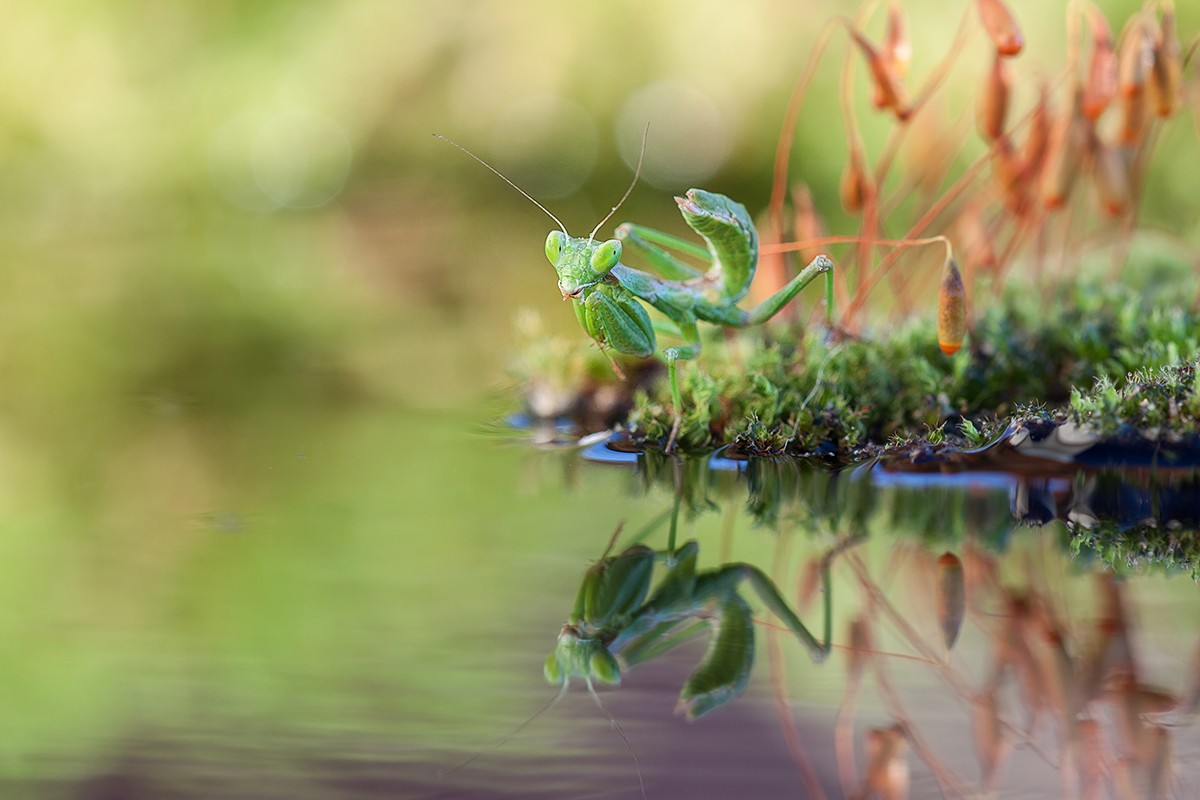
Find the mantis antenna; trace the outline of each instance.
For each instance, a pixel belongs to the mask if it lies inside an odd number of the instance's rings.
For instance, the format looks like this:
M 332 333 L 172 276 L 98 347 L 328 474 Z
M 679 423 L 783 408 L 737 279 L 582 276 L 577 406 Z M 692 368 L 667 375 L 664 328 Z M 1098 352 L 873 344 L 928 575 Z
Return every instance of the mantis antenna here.
M 639 154 L 639 158 L 632 183 L 620 200 L 610 211 L 608 215 L 601 220 L 593 230 L 589 236 L 589 241 L 593 240 L 596 233 L 615 213 L 630 195 L 638 180 L 643 162 L 650 124 L 648 120 L 644 133 Z
M 472 763 L 482 756 L 499 748 L 522 731 L 526 727 L 554 707 L 566 693 L 569 684 L 569 680 L 564 680 L 563 686 L 554 698 L 549 701 L 544 707 L 522 723 L 515 729 L 488 748 L 481 750 L 452 768 L 447 772 L 439 775 L 439 779 L 445 779 Z
M 447 142 L 474 159 L 507 183 L 536 205 L 555 221 L 564 234 L 570 237 L 565 226 L 561 221 L 540 203 L 497 170 L 488 164 L 469 150 L 444 136 L 434 132 L 433 136 Z
M 587 680 L 588 690 L 592 698 L 625 743 L 633 758 L 643 799 L 646 800 L 646 795 L 640 763 L 636 752 L 627 736 L 617 721 L 604 705 L 595 690 L 589 676 Z

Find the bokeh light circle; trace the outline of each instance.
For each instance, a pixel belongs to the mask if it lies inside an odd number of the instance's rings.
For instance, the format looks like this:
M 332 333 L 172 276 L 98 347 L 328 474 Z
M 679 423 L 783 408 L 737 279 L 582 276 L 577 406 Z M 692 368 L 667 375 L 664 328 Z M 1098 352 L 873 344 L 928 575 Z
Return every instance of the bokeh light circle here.
M 250 211 L 267 211 L 281 207 L 312 208 L 328 202 L 341 191 L 349 171 L 353 149 L 341 125 L 327 116 L 301 107 L 279 113 L 256 110 L 228 119 L 216 132 L 210 142 L 208 154 L 209 173 L 214 185 L 233 206 Z
M 643 180 L 657 188 L 674 191 L 692 187 L 711 177 L 724 163 L 730 148 L 729 127 L 724 117 L 710 99 L 696 88 L 676 80 L 665 80 L 648 85 L 632 94 L 625 102 L 617 120 L 616 133 L 619 152 L 624 162 L 632 169 L 636 166 L 646 125 L 650 123 L 642 172 Z
M 349 169 L 351 154 L 350 143 L 341 126 L 329 117 L 307 109 L 297 108 L 271 117 L 263 123 L 251 147 L 251 163 L 256 181 L 265 194 L 281 206 L 297 208 L 312 208 L 326 203 L 341 191 Z

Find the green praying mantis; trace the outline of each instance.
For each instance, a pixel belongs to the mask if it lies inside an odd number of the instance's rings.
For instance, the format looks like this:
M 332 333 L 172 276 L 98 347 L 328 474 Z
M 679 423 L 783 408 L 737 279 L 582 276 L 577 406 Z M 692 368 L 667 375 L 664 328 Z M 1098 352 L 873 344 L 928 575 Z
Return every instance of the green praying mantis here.
M 836 549 L 824 558 L 824 641 L 816 640 L 787 604 L 770 578 L 756 567 L 745 563 L 730 563 L 711 570 L 696 570 L 699 545 L 692 539 L 676 550 L 657 552 L 641 543 L 613 556 L 606 554 L 586 571 L 571 612 L 544 667 L 545 678 L 565 690 L 572 676 L 582 676 L 591 689 L 593 681 L 619 684 L 622 669 L 661 655 L 708 627 L 714 628 L 705 656 L 682 689 L 676 711 L 694 719 L 736 698 L 747 687 L 754 659 L 754 624 L 748 604 L 737 592 L 743 581 L 749 582 L 766 606 L 794 633 L 816 663 L 828 657 L 831 645 L 832 611 L 829 587 L 830 564 Z M 654 564 L 663 559 L 668 569 L 650 595 Z M 687 620 L 694 624 L 677 630 Z
M 563 299 L 571 299 L 583 330 L 601 347 L 641 358 L 652 357 L 657 347 L 656 332 L 682 338 L 685 344 L 664 349 L 674 410 L 674 423 L 665 449 L 672 450 L 681 425 L 682 409 L 676 362 L 698 358 L 702 348 L 697 323 L 701 321 L 738 329 L 761 324 L 772 318 L 819 275 L 826 274 L 826 308 L 833 308 L 832 261 L 824 255 L 817 256 L 785 285 L 750 311 L 743 310 L 736 305 L 748 292 L 756 270 L 759 245 L 757 231 L 745 207 L 724 195 L 693 188 L 675 199 L 686 222 L 706 243 L 705 247 L 650 228 L 626 223 L 617 227 L 616 238 L 600 242 L 594 236 L 630 194 L 640 172 L 641 160 L 630 188 L 587 238 L 571 237 L 557 217 L 504 176 L 464 148 L 446 139 L 507 182 L 549 215 L 560 226 L 546 238 L 545 253 L 558 274 L 558 287 Z M 656 275 L 624 265 L 620 260 L 626 243 L 661 274 Z M 709 262 L 707 271 L 698 270 L 669 251 L 673 250 Z M 653 322 L 642 303 L 659 311 L 666 319 Z

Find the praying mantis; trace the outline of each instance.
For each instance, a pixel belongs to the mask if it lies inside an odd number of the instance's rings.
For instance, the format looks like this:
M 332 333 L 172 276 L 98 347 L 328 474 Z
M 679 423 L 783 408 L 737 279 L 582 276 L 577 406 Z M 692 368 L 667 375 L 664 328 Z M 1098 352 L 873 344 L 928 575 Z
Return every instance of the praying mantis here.
M 543 667 L 548 682 L 562 685 L 564 692 L 572 676 L 583 676 L 590 689 L 593 681 L 619 684 L 622 668 L 662 655 L 710 625 L 714 630 L 704 658 L 683 687 L 675 710 L 692 720 L 736 698 L 747 687 L 754 659 L 754 624 L 749 607 L 737 590 L 747 580 L 767 607 L 794 633 L 817 664 L 828 656 L 831 646 L 832 611 L 829 587 L 830 563 L 836 550 L 826 556 L 823 564 L 825 584 L 823 641 L 818 641 L 789 607 L 770 578 L 759 569 L 747 563 L 730 563 L 713 569 L 696 571 L 699 544 L 691 539 L 680 547 L 659 553 L 639 543 L 614 556 L 604 555 L 585 572 L 571 613 Z M 649 594 L 654 566 L 661 559 L 668 567 L 653 593 Z M 673 633 L 678 626 L 690 619 L 695 623 Z
M 451 140 L 438 136 L 480 162 L 544 211 L 560 226 L 546 237 L 545 253 L 558 275 L 558 288 L 564 300 L 571 299 L 581 327 L 600 347 L 647 359 L 657 350 L 656 332 L 683 338 L 684 345 L 668 347 L 662 352 L 667 365 L 675 420 L 665 449 L 672 451 L 683 419 L 676 361 L 696 359 L 702 350 L 697 321 L 738 328 L 762 324 L 780 312 L 799 292 L 821 274 L 826 274 L 826 304 L 832 309 L 832 261 L 824 255 L 818 256 L 781 288 L 749 312 L 736 305 L 748 293 L 758 261 L 759 236 L 745 206 L 724 195 L 693 188 L 675 199 L 686 223 L 705 241 L 707 247 L 643 226 L 625 223 L 617 227 L 615 238 L 600 242 L 594 236 L 632 192 L 633 185 L 586 239 L 572 237 L 558 218 L 502 174 Z M 660 275 L 628 267 L 621 262 L 624 243 L 642 256 Z M 668 249 L 710 262 L 703 272 L 670 253 Z M 667 319 L 652 321 L 643 304 L 653 307 Z
M 686 223 L 706 242 L 707 248 L 647 227 L 625 223 L 617 227 L 616 238 L 600 243 L 594 239 L 595 230 L 587 239 L 570 237 L 564 227 L 548 234 L 545 253 L 559 275 L 558 288 L 564 299 L 571 299 L 582 328 L 599 344 L 635 357 L 650 357 L 657 347 L 655 329 L 684 339 L 684 345 L 664 349 L 674 410 L 674 421 L 666 450 L 672 450 L 683 417 L 676 362 L 698 358 L 701 350 L 697 321 L 738 328 L 762 324 L 774 316 L 820 274 L 831 274 L 832 260 L 820 254 L 775 293 L 749 312 L 736 306 L 749 290 L 758 260 L 758 235 L 744 205 L 720 194 L 693 188 L 675 199 Z M 625 242 L 661 273 L 662 278 L 620 263 Z M 701 272 L 664 249 L 669 248 L 710 262 L 709 270 Z M 641 303 L 651 305 L 665 316 L 669 324 L 654 325 Z

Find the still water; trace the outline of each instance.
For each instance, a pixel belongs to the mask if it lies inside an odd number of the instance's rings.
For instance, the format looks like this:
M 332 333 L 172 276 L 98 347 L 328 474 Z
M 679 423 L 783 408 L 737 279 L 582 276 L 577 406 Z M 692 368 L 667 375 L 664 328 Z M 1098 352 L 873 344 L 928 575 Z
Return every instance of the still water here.
M 995 469 L 919 475 L 878 465 L 835 473 L 789 462 L 667 458 L 594 448 L 543 449 L 487 423 L 491 408 L 442 413 L 350 405 L 340 410 L 207 422 L 163 411 L 121 434 L 102 459 L 84 464 L 7 445 L 28 458 L 7 476 L 0 664 L 5 700 L 1 733 L 3 796 L 85 798 L 641 797 L 651 798 L 861 796 L 864 772 L 906 778 L 912 798 L 975 794 L 986 782 L 1008 796 L 1150 795 L 1195 796 L 1198 786 L 1194 651 L 1200 631 L 1200 597 L 1188 573 L 1121 565 L 1119 581 L 1092 553 L 1072 557 L 1063 518 L 1086 507 L 1097 520 L 1131 507 L 1144 525 L 1180 477 L 1095 472 L 1030 476 Z M 752 676 L 745 694 L 691 723 L 673 714 L 679 690 L 705 654 L 703 636 L 627 670 L 620 688 L 599 687 L 600 709 L 577 677 L 561 701 L 523 726 L 557 695 L 541 674 L 585 572 L 624 522 L 618 550 L 640 535 L 654 549 L 695 538 L 701 571 L 745 561 L 769 574 L 819 637 L 822 596 L 810 565 L 848 533 L 863 537 L 832 560 L 833 642 L 848 645 L 852 621 L 868 625 L 870 650 L 856 679 L 846 649 L 817 666 L 793 635 L 759 624 Z M 935 607 L 935 561 L 949 550 L 965 565 L 968 614 L 947 661 Z M 754 592 L 742 585 L 756 621 L 774 623 Z M 1068 721 L 1061 695 L 1089 698 Z M 1125 497 L 1120 509 L 1095 498 Z

